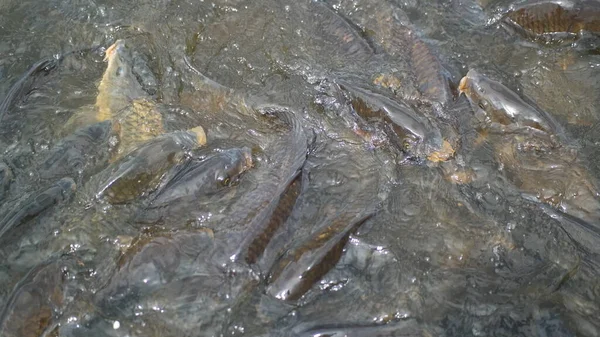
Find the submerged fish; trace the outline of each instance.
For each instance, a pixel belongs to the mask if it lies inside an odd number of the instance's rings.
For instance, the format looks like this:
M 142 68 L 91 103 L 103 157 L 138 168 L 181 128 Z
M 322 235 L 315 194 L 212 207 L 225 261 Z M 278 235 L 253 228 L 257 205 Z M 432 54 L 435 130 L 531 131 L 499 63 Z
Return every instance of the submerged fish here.
M 353 97 L 352 104 L 358 115 L 365 119 L 378 119 L 384 121 L 393 139 L 400 150 L 417 157 L 426 156 L 442 148 L 442 138 L 439 130 L 427 119 L 418 115 L 410 106 L 392 100 L 380 94 L 361 88 L 353 86 L 341 80 L 340 84 L 342 89 L 349 93 Z
M 259 109 L 266 115 L 277 116 L 289 125 L 291 129 L 283 134 L 280 139 L 272 144 L 274 147 L 271 153 L 272 163 L 262 167 L 262 174 L 266 178 L 256 189 L 243 196 L 233 207 L 230 214 L 224 222 L 239 229 L 238 234 L 242 236 L 235 238 L 233 252 L 228 254 L 230 262 L 245 261 L 254 261 L 269 242 L 273 234 L 283 222 L 283 217 L 288 215 L 295 201 L 295 191 L 297 185 L 293 185 L 306 160 L 308 153 L 308 139 L 302 126 L 293 111 L 280 107 L 267 106 Z
M 430 332 L 426 329 L 420 326 L 413 318 L 409 320 L 395 323 L 383 324 L 360 325 L 356 324 L 336 324 L 314 327 L 295 334 L 292 336 L 303 337 L 370 337 L 374 336 L 381 337 L 424 337 L 431 336 Z
M 20 283 L 8 300 L 0 318 L 0 335 L 4 337 L 27 337 L 50 336 L 56 334 L 57 317 L 64 303 L 64 286 L 67 279 L 68 266 L 71 262 L 58 260 L 43 265 L 32 270 Z
M 207 254 L 213 244 L 213 232 L 207 228 L 202 230 L 180 232 L 149 236 L 145 235 L 138 237 L 117 261 L 117 269 L 104 286 L 95 294 L 96 302 L 107 312 L 122 310 L 124 305 L 134 303 L 153 291 L 177 280 L 181 275 L 180 270 L 185 268 L 202 254 Z
M 70 176 L 82 178 L 89 176 L 100 165 L 108 162 L 108 158 L 110 150 L 109 138 L 114 132 L 112 121 L 105 121 L 78 129 L 75 133 L 64 138 L 56 144 L 43 162 L 39 168 L 40 176 L 44 179 L 52 179 L 61 176 Z
M 338 216 L 326 227 L 289 251 L 277 262 L 270 272 L 267 290 L 268 294 L 281 300 L 296 300 L 303 296 L 307 291 L 336 265 L 342 255 L 345 246 L 351 234 L 363 223 L 374 214 L 365 215 L 361 213 L 349 212 Z
M 467 96 L 474 109 L 485 115 L 485 119 L 488 124 L 497 124 L 503 126 L 529 127 L 550 134 L 557 134 L 562 136 L 561 128 L 548 113 L 531 105 L 526 102 L 517 94 L 502 84 L 483 75 L 474 69 L 470 69 L 466 76 L 461 79 L 459 89 L 463 93 Z
M 360 28 L 356 26 L 328 5 L 320 1 L 315 1 L 310 4 L 316 9 L 315 20 L 319 32 L 326 36 L 330 36 L 336 45 L 335 52 L 341 52 L 344 57 L 355 62 L 366 62 L 377 52 L 370 41 L 360 34 Z
M 159 185 L 161 178 L 169 169 L 183 160 L 185 151 L 190 150 L 205 144 L 206 136 L 202 127 L 197 127 L 187 131 L 178 131 L 163 135 L 152 140 L 135 150 L 126 157 L 108 168 L 110 177 L 101 184 L 98 195 L 106 198 L 112 204 L 128 203 L 155 190 Z
M 113 161 L 118 159 L 127 154 L 143 143 L 159 135 L 164 133 L 162 116 L 157 105 L 139 82 L 133 71 L 134 61 L 132 57 L 132 52 L 124 40 L 118 40 L 106 50 L 105 59 L 108 63 L 99 86 L 95 105 L 91 107 L 86 107 L 80 112 L 73 115 L 64 128 L 64 132 L 68 134 L 80 127 L 104 121 L 111 120 L 118 125 L 119 147 L 116 155 Z
M 14 232 L 15 228 L 32 219 L 53 206 L 69 199 L 73 194 L 76 188 L 74 180 L 70 178 L 64 178 L 59 180 L 48 188 L 24 201 L 17 206 L 2 219 L 0 223 L 0 238 L 6 236 L 8 232 Z
M 515 93 L 498 82 L 488 79 L 472 69 L 461 81 L 461 91 L 465 93 L 473 107 L 486 115 L 490 120 L 506 127 L 496 134 L 491 135 L 490 143 L 493 147 L 496 160 L 501 164 L 508 179 L 524 193 L 532 195 L 539 201 L 559 208 L 566 213 L 579 217 L 587 221 L 597 221 L 600 217 L 600 209 L 599 190 L 578 153 L 576 148 L 557 142 L 554 136 L 558 133 L 561 140 L 565 138 L 558 125 L 544 112 L 526 103 Z
M 3 119 L 5 114 L 7 113 L 14 103 L 29 91 L 36 77 L 41 75 L 45 76 L 58 66 L 60 59 L 52 58 L 48 58 L 37 62 L 14 84 L 0 104 L 0 123 Z
M 252 154 L 248 147 L 220 150 L 210 154 L 204 159 L 194 159 L 186 163 L 181 167 L 176 167 L 176 172 L 170 180 L 163 187 L 159 189 L 149 205 L 135 220 L 139 222 L 150 223 L 156 222 L 165 217 L 176 216 L 184 217 L 189 213 L 184 210 L 197 205 L 200 198 L 214 194 L 235 183 L 244 172 L 252 166 Z
M 280 197 L 278 203 L 274 207 L 273 213 L 268 220 L 261 226 L 256 227 L 249 233 L 241 244 L 242 250 L 245 250 L 245 261 L 252 264 L 257 262 L 258 259 L 262 254 L 275 233 L 289 217 L 296 203 L 297 199 L 301 192 L 302 186 L 302 176 L 300 170 L 296 176 L 289 184 Z
M 544 1 L 534 1 L 520 5 L 507 13 L 504 18 L 504 22 L 508 27 L 513 28 L 526 37 L 547 42 L 571 41 L 579 38 L 582 31 L 586 31 L 594 33 L 600 33 L 600 5 L 595 1 L 585 1 L 572 3 L 566 2 Z
M 391 55 L 400 58 L 406 58 L 416 81 L 414 84 L 421 95 L 420 99 L 434 105 L 441 114 L 441 107 L 453 101 L 455 94 L 451 80 L 450 73 L 435 52 L 431 45 L 422 38 L 418 28 L 412 25 L 405 13 L 400 12 L 396 7 L 386 4 L 377 9 L 376 19 L 370 27 L 379 37 L 386 52 Z
M 2 161 L 0 161 L 0 205 L 1 205 L 8 191 L 14 177 L 12 171 L 8 165 Z

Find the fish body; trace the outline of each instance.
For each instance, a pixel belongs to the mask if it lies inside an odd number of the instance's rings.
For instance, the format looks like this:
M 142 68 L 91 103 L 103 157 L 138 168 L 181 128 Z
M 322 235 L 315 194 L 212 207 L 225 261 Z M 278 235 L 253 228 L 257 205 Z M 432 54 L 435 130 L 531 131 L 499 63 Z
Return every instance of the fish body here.
M 149 205 L 142 213 L 137 216 L 136 221 L 144 223 L 153 223 L 170 216 L 181 216 L 188 213 L 185 209 L 198 204 L 198 199 L 218 192 L 234 184 L 244 172 L 252 167 L 252 157 L 250 148 L 244 147 L 223 150 L 213 153 L 202 159 L 193 159 L 187 162 L 181 167 L 174 167 L 177 171 L 173 176 L 163 187 L 159 189 Z
M 11 88 L 0 104 L 0 122 L 1 122 L 10 109 L 15 103 L 18 100 L 30 90 L 35 80 L 35 77 L 40 75 L 44 76 L 48 74 L 57 67 L 60 61 L 59 59 L 51 58 L 47 58 L 39 61 L 32 66 Z
M 8 300 L 0 318 L 0 335 L 4 337 L 34 337 L 51 335 L 57 324 L 56 318 L 64 300 L 64 286 L 67 279 L 65 274 L 70 261 L 54 261 L 33 269 L 20 283 Z
M 2 161 L 0 161 L 0 206 L 8 192 L 11 184 L 14 177 L 12 171 L 8 165 Z
M 290 130 L 282 134 L 280 139 L 273 144 L 271 156 L 273 159 L 271 164 L 264 167 L 261 175 L 265 178 L 256 189 L 248 193 L 238 201 L 224 221 L 234 227 L 240 228 L 232 248 L 232 252 L 228 254 L 230 262 L 247 261 L 254 261 L 270 240 L 273 234 L 283 222 L 283 215 L 288 215 L 296 197 L 286 194 L 288 190 L 299 174 L 306 160 L 308 153 L 308 139 L 302 126 L 293 111 L 280 107 L 269 107 L 259 108 L 266 115 L 275 115 L 289 126 Z
M 470 69 L 466 76 L 461 79 L 460 83 L 459 90 L 466 95 L 474 109 L 485 114 L 485 118 L 487 122 L 507 126 L 527 127 L 541 131 L 548 134 L 562 134 L 561 128 L 548 113 L 526 102 L 517 94 L 499 82 L 491 79 L 483 75 L 474 69 Z
M 275 265 L 272 269 L 269 276 L 269 283 L 266 292 L 270 295 L 281 300 L 296 300 L 303 296 L 307 291 L 336 265 L 340 258 L 351 233 L 373 215 L 354 214 L 350 212 L 339 215 L 326 227 L 313 235 L 306 241 L 287 252 Z
M 152 140 L 135 150 L 120 161 L 111 165 L 108 169 L 110 176 L 102 183 L 98 192 L 98 197 L 105 197 L 111 204 L 121 204 L 131 202 L 144 195 L 148 194 L 157 188 L 163 175 L 172 167 L 182 161 L 186 150 L 191 150 L 206 143 L 206 136 L 201 126 L 187 131 L 178 131 L 163 135 Z
M 582 32 L 585 31 L 596 34 L 600 33 L 600 5 L 594 1 L 585 1 L 574 3 L 562 1 L 538 1 L 523 4 L 516 7 L 506 14 L 503 21 L 505 25 L 516 30 L 526 37 L 544 42 L 553 42 L 572 41 L 580 38 Z
M 111 161 L 116 161 L 129 153 L 145 142 L 164 133 L 162 115 L 156 103 L 139 82 L 134 72 L 134 62 L 131 49 L 124 40 L 118 40 L 107 49 L 105 55 L 105 60 L 108 64 L 99 85 L 95 105 L 88 111 L 74 114 L 67 122 L 62 134 L 69 134 L 81 127 L 109 120 L 113 121 L 119 137 L 119 146 Z
M 356 112 L 362 117 L 366 119 L 378 119 L 383 120 L 395 135 L 397 145 L 401 150 L 416 156 L 423 156 L 442 149 L 442 139 L 440 131 L 425 118 L 420 116 L 409 106 L 400 102 L 394 101 L 378 93 L 365 89 L 353 86 L 341 80 L 340 84 L 343 90 L 349 93 L 353 98 L 352 104 Z
M 597 222 L 600 217 L 600 194 L 597 186 L 579 155 L 577 147 L 570 146 L 560 128 L 547 114 L 523 101 L 518 95 L 500 83 L 487 78 L 472 69 L 461 81 L 461 90 L 467 97 L 474 108 L 485 114 L 491 122 L 486 127 L 492 128 L 494 122 L 505 126 L 489 140 L 494 148 L 494 156 L 511 182 L 524 193 L 535 196 L 538 201 L 551 205 L 568 214 L 579 217 L 585 221 Z M 557 142 L 556 134 L 564 142 Z
M 5 236 L 9 232 L 13 232 L 15 228 L 32 219 L 53 206 L 67 200 L 72 196 L 76 189 L 76 185 L 74 180 L 70 178 L 64 178 L 59 180 L 48 188 L 24 201 L 5 216 L 0 223 L 0 238 Z
M 44 179 L 53 179 L 62 176 L 80 176 L 82 179 L 86 172 L 93 172 L 98 165 L 108 162 L 109 139 L 113 132 L 113 125 L 111 121 L 105 121 L 81 128 L 71 135 L 64 138 L 57 143 L 42 163 L 39 168 L 40 177 Z

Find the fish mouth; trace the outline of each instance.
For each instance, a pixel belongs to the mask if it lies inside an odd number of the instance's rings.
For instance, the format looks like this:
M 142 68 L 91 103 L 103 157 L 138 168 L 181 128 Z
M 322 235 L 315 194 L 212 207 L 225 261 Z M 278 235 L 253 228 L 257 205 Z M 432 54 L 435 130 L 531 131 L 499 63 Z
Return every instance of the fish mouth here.
M 114 43 L 106 49 L 105 53 L 104 62 L 109 61 L 114 58 L 115 55 L 123 52 L 126 48 L 124 40 L 119 39 Z
M 202 146 L 206 144 L 207 140 L 207 137 L 204 129 L 202 126 L 198 126 L 189 130 L 190 132 L 194 134 L 196 138 L 196 142 L 198 146 Z
M 469 87 L 468 82 L 469 80 L 467 76 L 465 76 L 460 80 L 458 88 L 459 94 L 459 95 L 464 93 L 466 96 L 468 93 Z
M 243 154 L 244 158 L 244 167 L 247 169 L 253 167 L 253 163 L 252 154 L 250 150 L 248 149 L 246 152 L 245 150 Z

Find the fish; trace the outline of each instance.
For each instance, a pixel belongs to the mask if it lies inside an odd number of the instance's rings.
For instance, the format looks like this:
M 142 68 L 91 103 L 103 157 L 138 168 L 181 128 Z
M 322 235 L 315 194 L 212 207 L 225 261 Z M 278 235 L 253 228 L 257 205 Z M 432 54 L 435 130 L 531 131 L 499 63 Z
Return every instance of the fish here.
M 378 93 L 351 85 L 344 80 L 338 80 L 339 86 L 353 97 L 352 104 L 358 115 L 365 119 L 369 119 L 376 118 L 384 121 L 394 136 L 396 145 L 400 150 L 416 157 L 426 156 L 431 153 L 436 151 L 440 151 L 443 145 L 440 131 L 427 119 L 418 115 L 411 107 L 401 102 L 397 102 Z
M 0 204 L 1 206 L 7 194 L 8 196 L 8 192 L 11 184 L 14 178 L 14 174 L 13 174 L 11 169 L 10 168 L 4 161 L 0 161 Z
M 415 75 L 419 91 L 427 100 L 433 103 L 438 104 L 443 106 L 448 104 L 454 100 L 455 95 L 452 89 L 451 77 L 448 71 L 443 67 L 441 62 L 433 53 L 431 48 L 424 41 L 414 38 L 410 52 L 412 70 Z
M 582 31 L 587 31 L 595 34 L 600 33 L 600 5 L 594 1 L 584 1 L 573 3 L 568 2 L 540 1 L 534 2 L 527 2 L 518 6 L 506 13 L 503 19 L 503 23 L 507 28 L 515 30 L 525 37 L 543 42 L 566 42 L 580 39 Z
M 517 94 L 499 82 L 491 79 L 485 76 L 475 69 L 470 69 L 466 75 L 461 80 L 459 86 L 460 92 L 465 94 L 474 109 L 484 114 L 486 118 L 490 123 L 505 126 L 509 126 L 524 127 L 538 130 L 547 134 L 564 136 L 564 132 L 559 124 L 546 112 L 527 102 Z
M 13 233 L 16 231 L 22 232 L 22 229 L 16 229 L 20 226 L 39 215 L 43 212 L 58 204 L 68 201 L 73 195 L 76 190 L 77 186 L 73 179 L 67 177 L 57 181 L 49 187 L 40 192 L 30 197 L 23 202 L 16 206 L 4 217 L 0 223 L 0 238 L 5 239 L 9 232 Z
M 102 182 L 96 196 L 100 198 L 105 198 L 110 204 L 122 204 L 131 202 L 154 191 L 158 187 L 162 177 L 170 168 L 184 160 L 186 150 L 190 150 L 206 144 L 206 135 L 202 127 L 197 127 L 186 131 L 177 131 L 162 135 L 148 142 L 108 168 L 109 177 Z
M 432 335 L 424 328 L 420 327 L 418 323 L 413 319 L 410 320 L 385 324 L 335 324 L 320 326 L 316 326 L 293 334 L 293 336 L 302 337 L 365 337 L 369 336 L 384 337 L 424 337 Z
M 304 295 L 307 291 L 336 265 L 340 258 L 351 234 L 361 225 L 373 215 L 373 212 L 365 215 L 360 212 L 346 212 L 340 214 L 323 229 L 310 236 L 307 240 L 286 252 L 282 258 L 278 260 L 269 273 L 268 282 L 266 293 L 280 300 L 287 301 L 295 301 Z
M 250 264 L 254 264 L 262 254 L 275 233 L 287 219 L 290 215 L 302 190 L 302 178 L 301 171 L 297 171 L 296 175 L 282 194 L 277 205 L 274 208 L 273 213 L 264 226 L 256 227 L 254 231 L 248 235 L 241 245 L 246 252 L 245 257 L 245 261 Z
M 69 267 L 73 264 L 71 259 L 48 261 L 38 267 L 32 269 L 19 284 L 8 299 L 5 307 L 0 316 L 0 335 L 4 337 L 29 337 L 48 336 L 54 334 L 57 326 L 56 314 L 64 304 L 65 291 L 64 287 L 68 278 Z
M 506 127 L 491 136 L 490 143 L 493 147 L 495 160 L 503 167 L 503 171 L 509 181 L 525 194 L 534 195 L 538 202 L 548 204 L 566 213 L 580 218 L 585 221 L 596 222 L 600 219 L 600 210 L 599 189 L 578 152 L 578 146 L 567 138 L 561 126 L 542 110 L 527 103 L 515 93 L 500 83 L 487 78 L 472 69 L 461 81 L 460 90 L 466 95 L 474 109 L 477 109 L 492 121 L 487 127 L 493 127 L 494 122 Z
M 80 128 L 74 133 L 60 140 L 52 149 L 43 161 L 38 169 L 42 179 L 53 179 L 64 176 L 79 177 L 78 182 L 92 173 L 100 166 L 108 163 L 111 147 L 109 143 L 110 136 L 114 134 L 113 123 L 110 121 L 105 121 Z
M 36 77 L 49 75 L 59 64 L 60 60 L 53 57 L 43 59 L 37 62 L 29 68 L 27 72 L 20 77 L 11 88 L 0 104 L 0 122 L 1 122 L 12 106 L 28 92 L 34 84 Z
M 214 151 L 203 159 L 193 159 L 184 163 L 183 167 L 173 167 L 177 170 L 165 185 L 156 192 L 149 205 L 136 218 L 136 222 L 149 223 L 154 223 L 167 217 L 181 216 L 189 213 L 184 210 L 198 204 L 200 199 L 208 197 L 236 183 L 244 172 L 251 168 L 253 164 L 251 150 L 246 147 Z
M 293 183 L 298 176 L 306 160 L 308 153 L 308 139 L 302 126 L 292 110 L 282 107 L 272 106 L 258 107 L 263 114 L 278 117 L 292 129 L 283 133 L 279 141 L 275 141 L 271 156 L 273 160 L 271 165 L 263 168 L 266 179 L 260 183 L 256 189 L 248 193 L 237 202 L 230 214 L 223 222 L 238 228 L 237 234 L 242 235 L 235 239 L 233 252 L 229 253 L 229 262 L 235 263 L 239 261 L 255 261 L 257 253 L 264 250 L 264 246 L 268 243 L 274 233 L 283 221 L 282 215 L 288 215 L 293 204 L 294 196 L 286 193 L 290 186 L 294 187 Z
M 376 49 L 371 41 L 361 33 L 361 29 L 349 20 L 336 11 L 329 5 L 320 1 L 315 1 L 310 5 L 314 6 L 316 18 L 315 21 L 319 32 L 326 36 L 330 36 L 335 43 L 340 45 L 338 48 L 334 48 L 335 51 L 341 51 L 344 57 L 355 62 L 366 62 L 376 54 Z
M 124 40 L 118 40 L 106 49 L 104 61 L 108 63 L 99 85 L 95 104 L 72 115 L 63 128 L 61 134 L 65 136 L 82 127 L 109 120 L 113 121 L 119 140 L 118 146 L 110 161 L 114 162 L 126 155 L 147 141 L 165 133 L 162 115 L 158 105 L 148 93 L 144 90 L 135 73 L 132 47 Z
M 143 234 L 137 237 L 126 251 L 121 254 L 117 261 L 115 270 L 95 294 L 94 301 L 107 312 L 118 310 L 143 298 L 155 290 L 159 290 L 166 285 L 177 281 L 181 270 L 200 256 L 207 253 L 213 247 L 213 232 L 209 229 L 204 228 L 200 230 L 165 233 Z

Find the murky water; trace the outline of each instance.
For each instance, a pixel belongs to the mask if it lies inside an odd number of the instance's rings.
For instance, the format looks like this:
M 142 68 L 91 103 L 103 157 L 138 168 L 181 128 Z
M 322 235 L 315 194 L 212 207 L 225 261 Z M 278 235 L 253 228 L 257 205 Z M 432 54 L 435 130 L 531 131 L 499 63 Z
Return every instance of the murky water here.
M 238 1 L 0 1 L 0 331 L 3 336 L 600 336 L 600 151 L 600 59 L 596 0 L 550 8 L 557 17 L 539 26 L 527 3 L 506 1 Z

